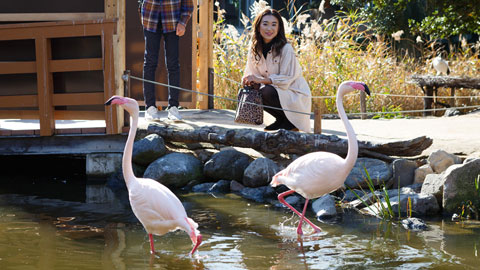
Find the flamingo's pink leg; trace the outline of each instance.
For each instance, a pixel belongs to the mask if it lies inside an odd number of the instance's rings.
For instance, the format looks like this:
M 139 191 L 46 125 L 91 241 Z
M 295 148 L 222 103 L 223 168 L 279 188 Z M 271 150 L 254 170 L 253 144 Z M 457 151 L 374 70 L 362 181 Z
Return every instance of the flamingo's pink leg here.
M 154 254 L 155 253 L 154 244 L 153 235 L 151 234 L 149 234 L 150 246 L 151 250 L 151 254 Z
M 284 197 L 291 194 L 295 192 L 294 190 L 289 190 L 278 195 L 278 200 L 283 204 L 289 208 L 301 218 L 300 221 L 301 223 L 303 219 L 304 220 L 314 229 L 315 233 L 321 232 L 322 230 L 317 226 L 312 223 L 308 218 L 304 217 L 304 215 L 299 212 L 292 206 L 285 201 Z M 308 204 L 307 205 L 308 201 L 307 199 L 304 209 L 304 214 Z M 298 227 L 297 229 L 297 234 L 298 232 Z M 301 228 L 301 224 L 300 222 L 300 226 Z
M 305 213 L 308 205 L 308 201 L 310 200 L 306 199 L 304 207 L 302 213 L 297 230 L 297 234 L 299 235 L 303 235 L 303 232 L 302 227 L 303 221 L 305 217 Z

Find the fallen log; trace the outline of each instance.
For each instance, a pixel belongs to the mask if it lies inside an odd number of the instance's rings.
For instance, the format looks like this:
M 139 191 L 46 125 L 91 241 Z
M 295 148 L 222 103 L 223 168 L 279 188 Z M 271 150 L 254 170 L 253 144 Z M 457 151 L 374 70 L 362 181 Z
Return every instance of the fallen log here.
M 307 133 L 287 131 L 282 129 L 274 132 L 266 132 L 253 129 L 232 129 L 216 126 L 211 126 L 193 127 L 189 125 L 178 124 L 172 125 L 157 123 L 149 124 L 146 132 L 150 134 L 154 133 L 160 135 L 166 141 L 190 143 L 206 142 L 214 144 L 251 148 L 261 152 L 275 154 L 281 154 L 281 153 L 302 155 L 310 152 L 319 151 L 325 151 L 334 153 L 342 156 L 346 156 L 348 148 L 348 144 L 347 140 L 334 135 L 313 134 Z M 373 157 L 385 160 L 392 160 L 390 156 L 407 157 L 415 156 L 419 155 L 432 144 L 433 139 L 423 136 L 409 140 L 384 143 L 378 143 L 363 141 L 358 141 L 359 147 L 359 156 Z

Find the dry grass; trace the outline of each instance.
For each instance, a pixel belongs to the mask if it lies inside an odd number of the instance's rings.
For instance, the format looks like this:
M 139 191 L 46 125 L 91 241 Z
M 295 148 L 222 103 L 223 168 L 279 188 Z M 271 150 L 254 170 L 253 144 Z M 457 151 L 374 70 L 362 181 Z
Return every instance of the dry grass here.
M 314 98 L 318 96 L 334 96 L 338 85 L 344 80 L 356 80 L 366 82 L 374 93 L 421 96 L 423 94 L 418 86 L 408 83 L 409 77 L 414 74 L 433 74 L 430 59 L 436 54 L 430 41 L 417 42 L 411 41 L 420 49 L 421 57 L 410 57 L 407 51 L 402 58 L 380 37 L 373 35 L 374 31 L 354 14 L 348 14 L 335 20 L 319 22 L 313 20 L 306 22 L 310 15 L 298 15 L 290 21 L 285 21 L 287 34 L 297 52 L 298 58 L 303 68 L 303 74 L 311 87 L 314 107 L 320 109 L 323 114 L 336 113 L 335 98 Z M 221 78 L 225 77 L 237 82 L 241 81 L 245 65 L 251 28 L 247 25 L 251 18 L 244 18 L 245 31 L 239 33 L 233 26 L 224 24 L 220 12 L 219 20 L 215 26 L 214 68 L 216 73 L 214 85 L 216 95 L 235 98 L 239 87 L 237 83 Z M 480 69 L 480 61 L 479 57 L 480 43 L 472 46 L 466 45 L 447 56 L 453 76 L 478 76 Z M 367 112 L 410 110 L 421 110 L 423 106 L 423 98 L 394 97 L 374 94 L 367 101 Z M 358 95 L 353 95 L 345 98 L 344 105 L 347 113 L 360 112 Z M 237 106 L 233 102 L 215 99 L 215 107 L 233 109 Z M 458 99 L 456 105 L 460 106 L 479 105 L 480 99 Z M 479 95 L 478 91 L 457 89 L 457 96 Z M 264 9 L 265 3 L 261 1 L 254 4 L 253 9 Z M 303 30 L 298 35 L 292 34 L 294 28 Z M 440 94 L 447 95 L 447 89 L 441 89 Z M 449 100 L 439 100 L 447 104 Z M 398 43 L 394 40 L 393 45 Z M 421 115 L 418 113 L 410 115 Z

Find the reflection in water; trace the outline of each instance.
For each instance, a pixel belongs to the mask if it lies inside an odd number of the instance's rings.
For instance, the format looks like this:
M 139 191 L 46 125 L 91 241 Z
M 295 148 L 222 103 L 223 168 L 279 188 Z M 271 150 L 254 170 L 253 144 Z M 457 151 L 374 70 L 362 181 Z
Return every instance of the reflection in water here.
M 250 203 L 232 195 L 216 198 L 207 195 L 189 194 L 180 197 L 190 215 L 197 221 L 204 236 L 204 242 L 194 256 L 188 255 L 192 243 L 180 231 L 154 238 L 159 251 L 152 256 L 149 252 L 148 237 L 130 210 L 106 204 L 92 204 L 18 195 L 0 195 L 0 269 L 66 269 L 74 266 L 78 269 L 268 269 L 276 270 L 289 269 L 475 269 L 480 261 L 476 250 L 480 246 L 479 225 L 474 223 L 459 224 L 447 221 L 428 221 L 431 230 L 418 233 L 406 231 L 400 226 L 380 222 L 376 219 L 346 212 L 337 224 L 320 224 L 324 232 L 314 235 L 306 235 L 298 240 L 296 233 L 297 218 L 290 214 L 267 205 Z M 305 225 L 305 233 L 308 234 L 309 226 Z
M 102 258 L 102 265 L 104 269 L 118 269 L 122 270 L 126 268 L 125 264 L 121 256 L 122 252 L 126 249 L 125 234 L 124 229 L 125 225 L 121 223 L 110 223 L 105 226 L 104 233 L 104 237 L 105 243 L 104 252 Z

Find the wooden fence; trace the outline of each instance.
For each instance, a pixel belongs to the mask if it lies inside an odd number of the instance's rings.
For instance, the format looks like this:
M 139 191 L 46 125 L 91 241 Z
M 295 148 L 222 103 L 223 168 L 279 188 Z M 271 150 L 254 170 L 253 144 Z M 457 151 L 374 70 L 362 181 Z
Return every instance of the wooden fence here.
M 36 23 L 6 24 L 0 25 L 0 41 L 27 40 L 35 40 L 35 61 L 7 61 L 0 62 L 0 74 L 25 74 L 32 73 L 36 74 L 36 93 L 27 95 L 0 95 L 0 118 L 29 119 L 40 119 L 40 136 L 49 136 L 55 134 L 55 120 L 70 119 L 106 120 L 106 134 L 118 133 L 120 129 L 116 106 L 107 106 L 104 111 L 89 111 L 55 110 L 55 106 L 100 105 L 112 95 L 115 94 L 115 81 L 113 37 L 117 28 L 115 19 L 100 19 L 98 20 L 46 22 Z M 101 40 L 102 58 L 52 59 L 52 50 L 51 41 L 56 38 L 99 36 Z M 103 84 L 104 88 L 102 92 L 66 93 L 54 93 L 53 84 L 53 73 L 84 71 L 96 71 L 103 71 Z

